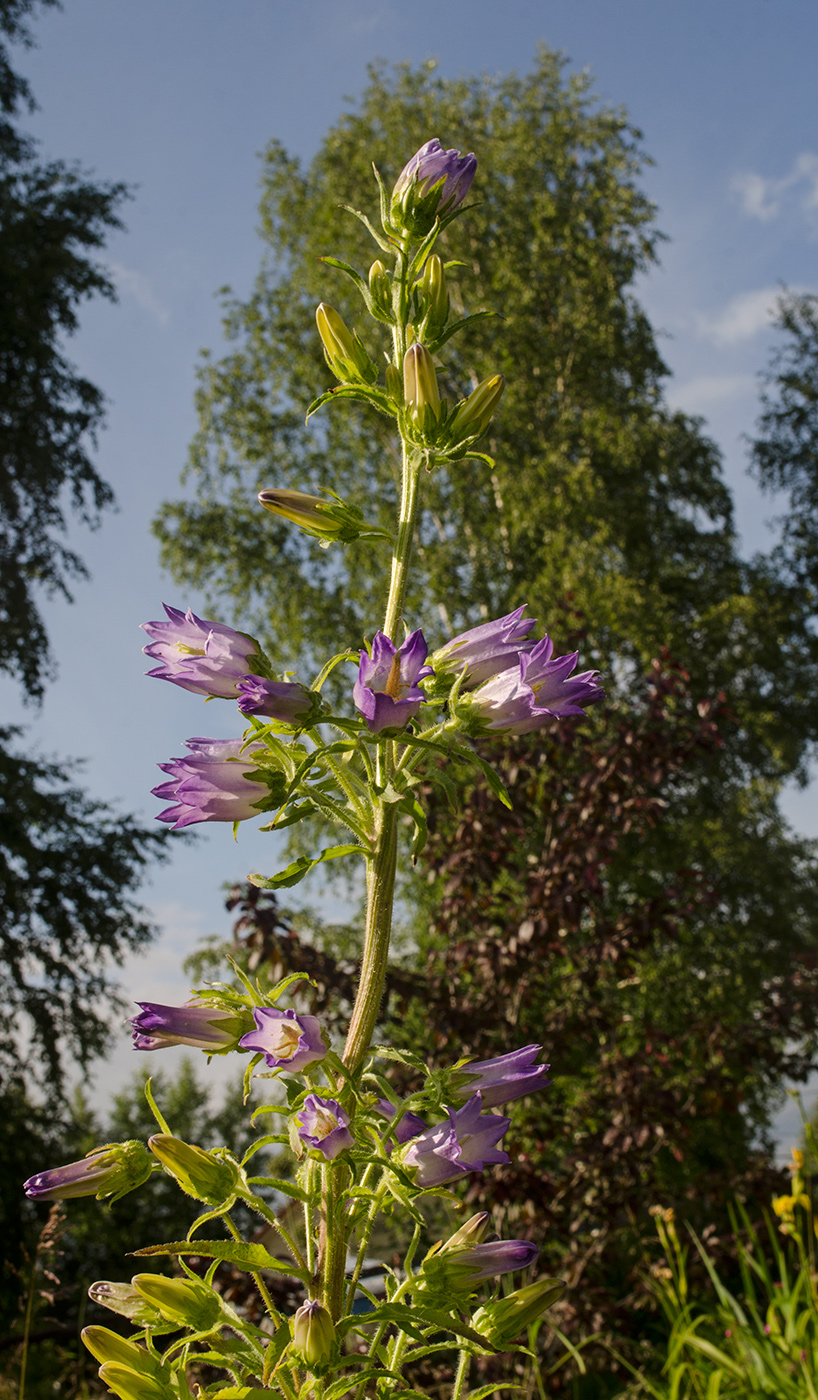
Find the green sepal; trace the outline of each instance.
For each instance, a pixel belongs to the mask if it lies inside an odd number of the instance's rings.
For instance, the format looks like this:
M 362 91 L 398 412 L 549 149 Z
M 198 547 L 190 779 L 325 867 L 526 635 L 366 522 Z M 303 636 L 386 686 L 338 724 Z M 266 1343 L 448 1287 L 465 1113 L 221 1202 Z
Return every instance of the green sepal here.
M 292 886 L 298 883 L 319 863 L 353 854 L 368 856 L 368 851 L 356 843 L 325 848 L 316 858 L 300 857 L 279 873 L 268 878 L 253 872 L 247 876 L 248 881 L 257 888 L 266 890 Z
M 361 222 L 381 249 L 391 255 L 395 255 L 396 247 L 395 243 L 388 241 L 378 233 L 367 216 L 350 205 L 342 204 L 340 207 L 354 216 Z
M 469 315 L 449 324 L 442 333 L 427 345 L 431 353 L 435 353 L 456 333 L 484 319 L 496 317 L 503 319 L 501 313 L 491 310 L 483 310 Z
M 178 1256 L 187 1255 L 213 1259 L 233 1264 L 245 1272 L 253 1272 L 262 1269 L 295 1277 L 308 1285 L 311 1278 L 306 1270 L 301 1270 L 289 1261 L 275 1257 L 262 1244 L 234 1241 L 217 1241 L 185 1240 L 147 1247 L 131 1252 L 133 1256 L 150 1257 L 161 1255 Z
M 366 301 L 368 291 L 367 284 L 361 274 L 359 273 L 347 263 L 332 256 L 321 256 L 318 260 L 330 266 L 342 271 L 352 279 L 361 291 Z
M 397 408 L 391 399 L 381 390 L 359 386 L 342 384 L 323 393 L 310 404 L 305 417 L 305 424 L 324 405 L 332 400 L 349 399 L 368 404 L 392 420 L 397 417 Z

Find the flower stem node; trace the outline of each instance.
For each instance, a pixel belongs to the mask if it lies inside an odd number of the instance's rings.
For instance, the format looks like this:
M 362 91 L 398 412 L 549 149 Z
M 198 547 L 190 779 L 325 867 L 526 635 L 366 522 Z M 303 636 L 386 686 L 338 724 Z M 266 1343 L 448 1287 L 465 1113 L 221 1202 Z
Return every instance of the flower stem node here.
M 471 1325 L 495 1347 L 506 1347 L 530 1325 L 538 1320 L 546 1310 L 559 1300 L 567 1287 L 564 1281 L 545 1277 L 507 1296 L 487 1303 L 474 1314 Z
M 390 204 L 390 222 L 396 232 L 415 241 L 425 238 L 438 218 L 442 220 L 456 212 L 469 192 L 478 163 L 473 153 L 462 156 L 457 149 L 444 150 L 438 138 L 432 138 L 413 155 L 400 174 L 392 192 Z
M 373 384 L 377 380 L 378 372 L 355 331 L 350 332 L 338 312 L 328 304 L 321 302 L 316 311 L 316 320 L 327 363 L 338 380 L 343 383 Z
M 143 1143 L 134 1140 L 117 1144 L 109 1144 L 90 1153 L 83 1160 L 37 1174 L 24 1182 L 24 1191 L 29 1198 L 37 1200 L 57 1200 L 88 1196 L 118 1199 L 143 1183 L 151 1173 L 153 1162 Z
M 187 1143 L 169 1134 L 162 1133 L 150 1137 L 148 1146 L 168 1174 L 174 1178 L 184 1192 L 212 1207 L 217 1207 L 233 1201 L 244 1184 L 241 1170 L 237 1163 L 225 1154 L 207 1151 Z
M 269 488 L 259 492 L 258 499 L 262 506 L 297 526 L 306 533 L 318 538 L 322 546 L 326 547 L 335 542 L 348 543 L 360 538 L 392 539 L 388 531 L 366 523 L 360 508 L 346 503 L 331 490 L 326 493 L 330 499 L 293 490 Z
M 292 1329 L 292 1347 L 306 1365 L 313 1369 L 331 1360 L 336 1344 L 336 1332 L 329 1312 L 319 1301 L 311 1300 L 302 1305 L 293 1316 Z
M 217 1326 L 231 1321 L 219 1294 L 202 1282 L 186 1279 L 168 1278 L 154 1274 L 135 1275 L 131 1282 L 137 1293 L 150 1305 L 158 1310 L 164 1319 L 192 1329 L 197 1332 L 209 1332 Z

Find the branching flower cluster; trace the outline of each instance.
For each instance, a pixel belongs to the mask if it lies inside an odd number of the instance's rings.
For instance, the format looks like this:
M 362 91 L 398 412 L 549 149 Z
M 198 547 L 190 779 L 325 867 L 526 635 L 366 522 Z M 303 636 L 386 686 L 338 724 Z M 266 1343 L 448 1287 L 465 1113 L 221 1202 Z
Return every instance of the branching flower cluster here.
M 393 268 L 378 257 L 366 276 L 332 257 L 324 260 L 353 280 L 370 315 L 392 335 L 382 376 L 356 332 L 326 303 L 315 315 L 328 366 L 340 383 L 315 399 L 308 414 L 337 399 L 359 399 L 394 420 L 403 446 L 400 514 L 393 536 L 367 523 L 361 510 L 336 496 L 273 488 L 260 492 L 260 504 L 328 545 L 364 538 L 393 551 L 384 625 L 358 654 L 347 649 L 330 658 L 310 685 L 275 674 L 259 643 L 247 634 L 166 605 L 166 619 L 145 623 L 153 675 L 206 698 L 233 699 L 248 727 L 233 739 L 190 738 L 188 755 L 159 765 L 168 778 L 153 791 L 166 805 L 158 818 L 178 829 L 199 821 L 237 823 L 268 813 L 265 830 L 280 830 L 315 815 L 339 830 L 339 842 L 270 876 L 249 876 L 262 889 L 293 885 L 320 861 L 358 855 L 366 862 L 367 920 L 359 984 L 343 1054 L 331 1048 L 319 1019 L 292 1006 L 301 972 L 267 989 L 234 966 L 235 982 L 199 988 L 185 1007 L 142 1002 L 132 1022 L 134 1046 L 147 1052 L 182 1044 L 212 1055 L 246 1055 L 245 1102 L 257 1077 L 277 1079 L 282 1093 L 252 1113 L 259 1133 L 240 1161 L 227 1149 L 206 1150 L 177 1138 L 146 1087 L 158 1130 L 147 1142 L 107 1143 L 79 1162 L 35 1175 L 25 1185 L 30 1198 L 49 1200 L 85 1195 L 117 1199 L 162 1171 L 202 1207 L 186 1239 L 143 1248 L 140 1255 L 171 1257 L 177 1275 L 137 1274 L 129 1284 L 100 1281 L 90 1296 L 133 1325 L 133 1336 L 96 1325 L 83 1334 L 109 1389 L 124 1400 L 187 1400 L 195 1383 L 198 1394 L 255 1400 L 264 1393 L 337 1400 L 347 1393 L 412 1396 L 411 1367 L 436 1352 L 459 1352 L 453 1400 L 464 1395 L 472 1356 L 511 1348 L 563 1291 L 560 1280 L 537 1279 L 501 1296 L 498 1279 L 533 1267 L 538 1249 L 527 1240 L 499 1240 L 483 1212 L 419 1255 L 426 1226 L 420 1202 L 435 1193 L 460 1206 L 449 1187 L 510 1158 L 500 1145 L 511 1120 L 493 1110 L 547 1085 L 537 1044 L 485 1061 L 430 1068 L 411 1052 L 373 1044 L 389 950 L 400 822 L 411 823 L 415 855 L 427 837 L 418 788 L 433 780 L 458 801 L 445 759 L 477 765 L 501 801 L 511 804 L 499 777 L 474 745 L 484 734 L 525 734 L 557 716 L 580 715 L 603 694 L 593 671 L 576 674 L 577 653 L 555 657 L 551 638 L 536 639 L 524 607 L 455 636 L 430 657 L 423 633 L 404 626 L 404 603 L 422 476 L 440 464 L 489 460 L 475 447 L 501 400 L 504 379 L 494 375 L 455 405 L 440 396 L 435 359 L 450 337 L 487 312 L 453 321 L 438 237 L 459 213 L 476 172 L 475 156 L 443 149 L 435 138 L 413 155 L 389 195 L 380 179 L 381 228 L 354 209 Z M 380 1217 L 399 1213 L 412 1237 L 401 1269 L 387 1272 L 385 1296 L 374 1295 L 361 1282 L 372 1233 Z M 251 1274 L 268 1313 L 259 1327 L 221 1297 L 217 1270 L 225 1262 Z M 292 1317 L 277 1310 L 264 1276 L 276 1271 L 299 1279 L 308 1299 Z M 333 714 L 321 691 L 336 666 L 357 665 L 347 714 Z M 256 1213 L 278 1252 L 242 1236 L 232 1212 L 239 1205 Z M 272 1149 L 291 1153 L 291 1175 L 252 1175 L 255 1158 Z M 399 1098 L 388 1073 L 397 1061 L 420 1087 Z M 227 1379 L 201 1387 L 196 1369 L 206 1363 Z M 188 1261 L 211 1261 L 203 1278 Z

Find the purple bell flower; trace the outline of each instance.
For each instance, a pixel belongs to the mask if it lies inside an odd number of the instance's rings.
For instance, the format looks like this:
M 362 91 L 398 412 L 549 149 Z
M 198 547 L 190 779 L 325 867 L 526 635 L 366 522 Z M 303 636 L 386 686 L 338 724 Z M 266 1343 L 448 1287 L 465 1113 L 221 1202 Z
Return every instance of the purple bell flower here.
M 433 674 L 431 667 L 425 664 L 428 648 L 422 631 L 416 630 L 409 635 L 400 648 L 396 648 L 384 633 L 378 631 L 373 639 L 371 656 L 362 649 L 358 678 L 353 689 L 354 703 L 364 716 L 372 733 L 377 733 L 385 729 L 401 729 L 415 716 L 426 697 L 417 682 Z
M 197 1001 L 180 1007 L 167 1006 L 148 1002 L 137 1003 L 141 1011 L 129 1021 L 133 1029 L 133 1045 L 136 1050 L 150 1051 L 176 1045 L 184 1045 L 213 1053 L 236 1046 L 242 1019 L 232 1012 L 206 1006 Z
M 318 1151 L 328 1160 L 332 1160 L 341 1152 L 352 1146 L 354 1140 L 348 1128 L 349 1118 L 336 1100 L 326 1099 L 310 1094 L 306 1098 L 302 1107 L 294 1116 L 299 1138 L 307 1149 Z
M 518 664 L 497 674 L 482 684 L 464 700 L 463 709 L 467 715 L 476 715 L 482 729 L 520 735 L 533 731 L 552 718 L 586 714 L 583 708 L 604 697 L 604 690 L 596 683 L 597 671 L 588 671 L 572 677 L 578 658 L 577 652 L 552 660 L 553 644 L 547 635 L 530 650 L 520 655 Z
M 444 1282 L 451 1287 L 470 1290 L 479 1283 L 499 1275 L 527 1268 L 535 1261 L 539 1252 L 538 1247 L 529 1241 L 517 1240 L 496 1240 L 449 1253 L 444 1250 L 435 1255 L 430 1262 L 429 1272 L 437 1281 Z
M 472 689 L 499 673 L 518 663 L 521 653 L 531 651 L 536 643 L 527 637 L 536 620 L 524 617 L 525 604 L 503 617 L 472 628 L 454 637 L 435 653 L 431 660 L 435 673 L 457 673 L 467 668 L 464 689 Z
M 410 1112 L 405 1112 L 401 1118 L 396 1129 L 395 1139 L 399 1145 L 404 1144 L 424 1131 L 428 1126 L 425 1120 L 417 1114 Z M 386 1118 L 391 1120 L 395 1115 L 395 1110 L 387 1099 L 382 1098 L 377 1101 L 376 1108 Z
M 496 1145 L 509 1126 L 510 1120 L 498 1115 L 481 1113 L 482 1099 L 479 1090 L 457 1111 L 448 1108 L 449 1121 L 431 1127 L 417 1137 L 401 1152 L 401 1166 L 416 1169 L 415 1180 L 418 1185 L 425 1188 L 436 1187 L 458 1179 L 491 1163 L 507 1163 L 510 1157 Z
M 312 709 L 315 695 L 301 684 L 292 682 L 278 682 L 254 675 L 246 675 L 237 683 L 238 707 L 242 714 L 263 716 L 289 724 L 296 724 L 307 717 Z
M 179 829 L 193 823 L 218 821 L 233 822 L 257 816 L 270 791 L 266 783 L 246 777 L 246 773 L 254 769 L 253 757 L 254 749 L 243 749 L 241 739 L 219 740 L 204 738 L 194 738 L 185 742 L 195 757 L 174 759 L 168 763 L 157 765 L 162 771 L 171 775 L 171 781 L 163 783 L 151 791 L 155 797 L 175 803 L 158 815 L 158 820 L 173 824 L 173 829 Z
M 484 1108 L 494 1107 L 522 1097 L 547 1085 L 550 1081 L 544 1078 L 549 1066 L 537 1063 L 537 1057 L 543 1047 L 533 1044 L 507 1054 L 482 1061 L 474 1061 L 463 1067 L 459 1073 L 463 1076 L 462 1092 L 465 1096 L 480 1091 Z
M 269 1068 L 299 1072 L 308 1065 L 325 1057 L 328 1048 L 322 1037 L 319 1019 L 310 1015 L 297 1015 L 293 1009 L 282 1010 L 275 1008 L 254 1008 L 253 1013 L 256 1029 L 242 1036 L 239 1045 L 243 1048 L 263 1053 Z
M 25 1195 L 34 1200 L 58 1200 L 95 1195 L 99 1200 L 111 1196 L 117 1198 L 144 1182 L 151 1173 L 153 1160 L 142 1142 L 132 1140 L 127 1142 L 108 1145 L 89 1154 L 82 1160 L 36 1174 L 24 1182 Z
M 438 138 L 431 138 L 409 160 L 396 181 L 391 198 L 391 219 L 415 237 L 425 237 L 432 227 L 436 219 L 456 210 L 467 196 L 477 168 L 477 160 L 473 153 L 462 156 L 457 149 L 444 150 Z
M 195 694 L 224 698 L 236 697 L 238 681 L 250 672 L 249 658 L 259 653 L 258 643 L 252 638 L 219 623 L 199 618 L 189 609 L 186 613 L 163 603 L 169 621 L 153 621 L 141 625 L 152 639 L 151 645 L 144 648 L 144 654 L 162 663 L 148 672 L 149 676 L 168 680 Z

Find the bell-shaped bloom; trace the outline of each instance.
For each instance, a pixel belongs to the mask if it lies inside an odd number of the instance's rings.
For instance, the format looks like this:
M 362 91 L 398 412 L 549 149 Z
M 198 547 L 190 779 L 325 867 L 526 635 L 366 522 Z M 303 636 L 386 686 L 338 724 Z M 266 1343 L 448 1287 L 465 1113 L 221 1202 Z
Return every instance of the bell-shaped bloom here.
M 327 1052 L 327 1046 L 322 1038 L 320 1022 L 316 1017 L 304 1014 L 299 1016 L 293 1009 L 282 1010 L 274 1008 L 254 1008 L 255 1030 L 243 1035 L 239 1043 L 241 1047 L 264 1054 L 267 1065 L 271 1068 L 299 1072 L 312 1063 L 323 1059 Z
M 426 698 L 418 683 L 433 672 L 425 663 L 428 648 L 422 631 L 416 630 L 409 635 L 400 648 L 396 647 L 384 633 L 378 631 L 373 639 L 371 656 L 362 649 L 358 678 L 353 689 L 354 703 L 366 719 L 371 732 L 403 728 L 416 714 Z
M 171 781 L 163 783 L 152 790 L 153 795 L 173 804 L 158 815 L 158 820 L 172 824 L 174 830 L 199 822 L 236 822 L 258 815 L 270 792 L 265 782 L 245 776 L 254 769 L 252 748 L 245 749 L 241 739 L 218 740 L 199 737 L 185 741 L 194 756 L 174 759 L 169 763 L 156 765 L 171 777 Z
M 413 155 L 400 174 L 392 192 L 390 213 L 392 221 L 414 237 L 422 238 L 431 230 L 436 218 L 452 212 L 460 206 L 470 189 L 477 167 L 477 161 L 473 152 L 463 156 L 455 149 L 444 150 L 438 138 L 432 138 Z
M 25 1195 L 36 1200 L 57 1200 L 94 1195 L 99 1199 L 110 1197 L 118 1198 L 143 1183 L 151 1173 L 152 1161 L 143 1144 L 135 1139 L 121 1143 L 108 1145 L 89 1154 L 82 1160 L 36 1174 L 24 1183 Z
M 494 1107 L 522 1097 L 547 1085 L 550 1081 L 545 1078 L 549 1065 L 536 1063 L 542 1047 L 533 1043 L 507 1054 L 482 1061 L 473 1061 L 462 1068 L 462 1092 L 464 1096 L 480 1091 L 484 1108 Z
M 336 1339 L 336 1333 L 330 1313 L 321 1303 L 315 1300 L 309 1300 L 296 1310 L 292 1320 L 292 1346 L 305 1364 L 310 1367 L 326 1362 L 330 1359 Z
M 538 1247 L 529 1241 L 517 1240 L 495 1240 L 463 1248 L 438 1251 L 424 1261 L 423 1272 L 437 1288 L 443 1287 L 457 1291 L 470 1291 L 478 1284 L 490 1278 L 529 1267 L 538 1256 Z
M 327 1160 L 332 1160 L 341 1152 L 352 1146 L 354 1140 L 349 1130 L 349 1117 L 335 1099 L 323 1099 L 311 1093 L 306 1098 L 302 1107 L 294 1115 L 298 1135 L 305 1148 L 318 1152 Z
M 144 648 L 144 654 L 160 663 L 147 675 L 170 681 L 193 693 L 212 697 L 233 698 L 237 692 L 237 682 L 250 672 L 249 658 L 261 653 L 258 644 L 253 638 L 216 622 L 200 619 L 190 609 L 186 613 L 163 603 L 168 620 L 140 624 L 152 639 L 151 645 Z
M 566 1287 L 565 1281 L 552 1278 L 544 1278 L 506 1296 L 488 1302 L 473 1315 L 471 1326 L 498 1348 L 508 1345 L 562 1296 Z
M 264 716 L 288 724 L 299 724 L 308 720 L 320 697 L 299 683 L 273 681 L 260 676 L 248 675 L 238 682 L 238 709 L 245 715 Z
M 498 1115 L 482 1113 L 482 1096 L 477 1092 L 457 1111 L 448 1108 L 449 1121 L 431 1127 L 412 1141 L 401 1153 L 400 1162 L 406 1169 L 415 1169 L 415 1181 L 420 1187 L 431 1188 L 453 1181 L 493 1163 L 507 1163 L 510 1157 L 496 1146 L 511 1121 Z
M 151 1003 L 137 1003 L 141 1011 L 129 1021 L 133 1030 L 134 1049 L 150 1051 L 176 1045 L 184 1045 L 213 1053 L 236 1047 L 245 1019 L 236 1013 L 202 1005 L 200 1001 L 178 1007 L 174 1007 Z
M 471 689 L 518 663 L 522 653 L 532 650 L 536 643 L 528 636 L 536 620 L 525 616 L 526 606 L 522 605 L 507 615 L 472 628 L 454 637 L 434 653 L 431 663 L 436 676 L 457 674 L 465 669 L 464 689 Z
M 408 1111 L 403 1114 L 398 1123 L 394 1136 L 397 1143 L 401 1145 L 416 1137 L 428 1127 L 425 1120 L 417 1114 Z M 390 1120 L 395 1116 L 395 1110 L 387 1099 L 382 1098 L 377 1101 L 377 1111 Z
M 236 1190 L 241 1184 L 241 1174 L 238 1165 L 234 1162 L 190 1144 L 169 1134 L 161 1133 L 152 1136 L 148 1141 L 148 1146 L 168 1174 L 174 1178 L 181 1189 L 194 1198 L 216 1207 L 234 1199 Z
M 598 672 L 591 670 L 572 677 L 578 658 L 578 652 L 552 659 L 553 643 L 547 635 L 529 651 L 521 654 L 516 665 L 495 675 L 478 687 L 464 702 L 468 715 L 476 717 L 482 729 L 516 735 L 531 732 L 553 718 L 585 714 L 585 707 L 604 697 L 604 691 L 596 680 Z

